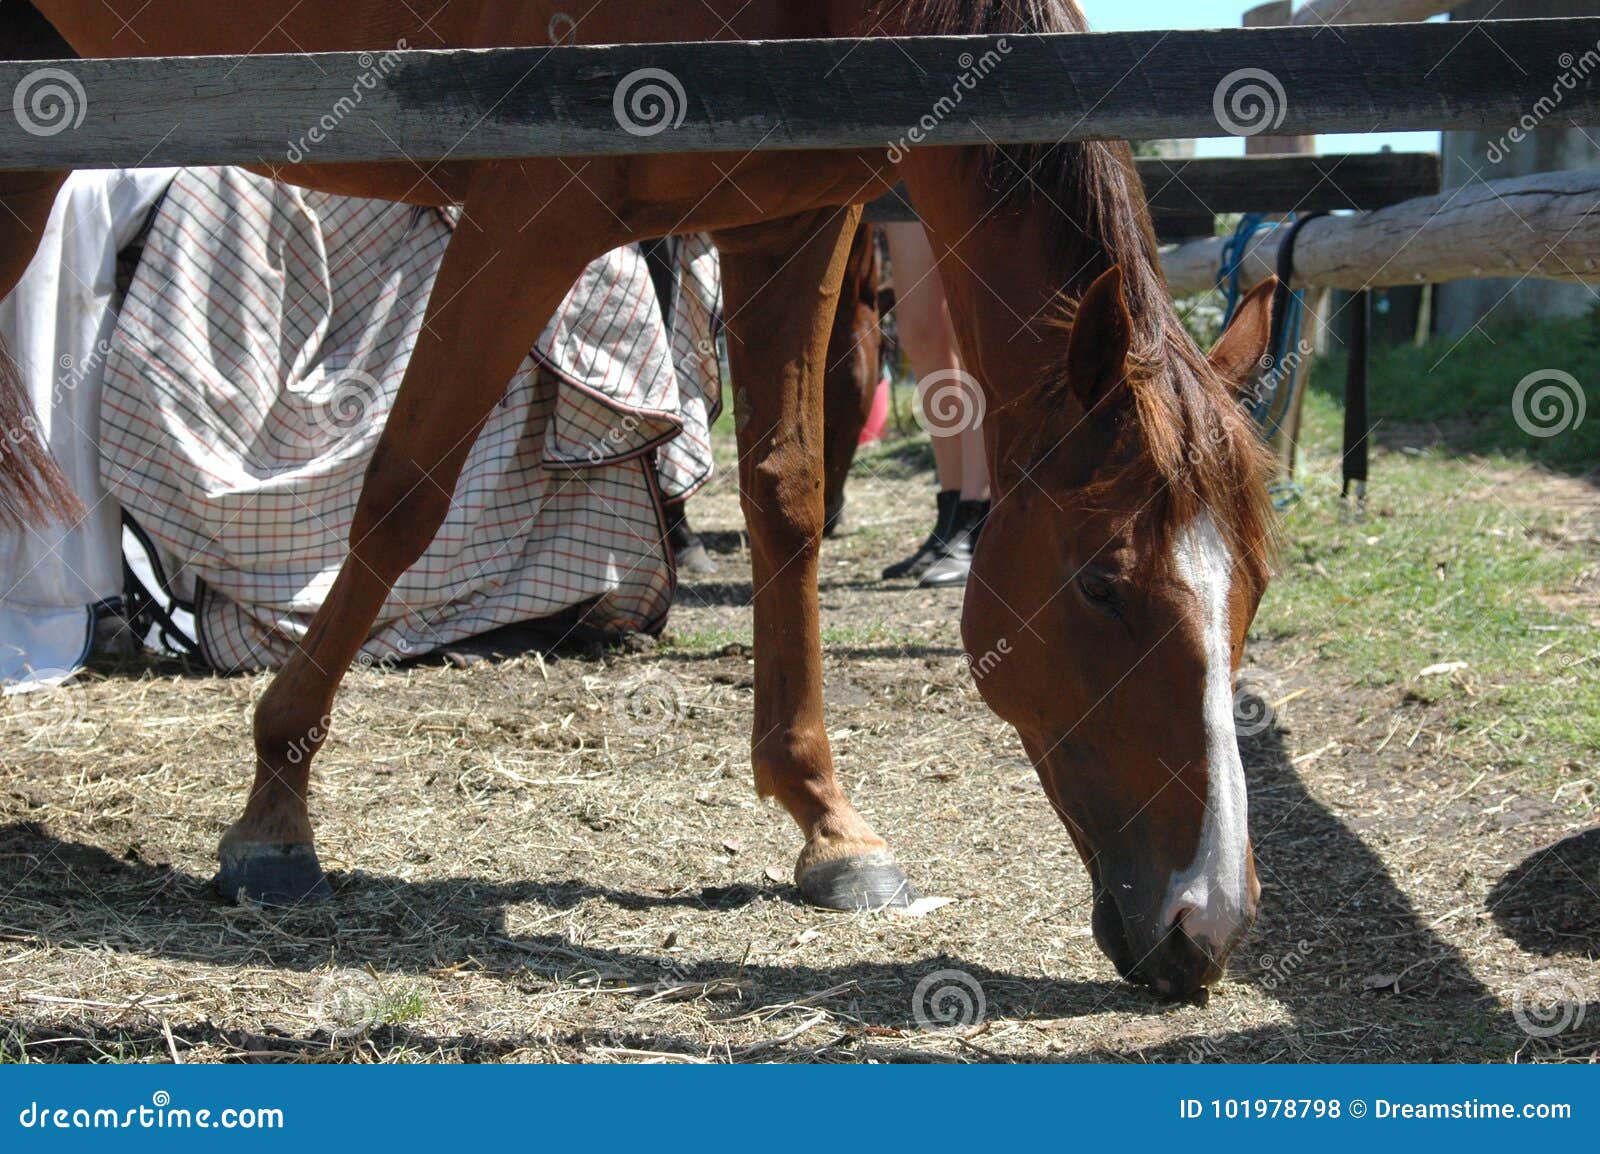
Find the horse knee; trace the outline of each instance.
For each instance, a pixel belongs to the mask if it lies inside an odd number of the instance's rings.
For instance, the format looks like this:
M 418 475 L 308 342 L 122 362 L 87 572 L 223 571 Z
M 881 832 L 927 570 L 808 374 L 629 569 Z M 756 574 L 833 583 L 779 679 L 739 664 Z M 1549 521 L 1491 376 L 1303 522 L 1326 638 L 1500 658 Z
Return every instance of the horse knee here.
M 377 572 L 396 580 L 428 548 L 450 508 L 452 492 L 427 470 L 410 462 L 400 466 L 380 450 L 369 466 L 351 526 L 350 547 Z
M 815 555 L 819 549 L 825 518 L 823 491 L 823 463 L 818 454 L 801 453 L 797 447 L 791 450 L 777 450 L 750 470 L 744 492 L 748 524 L 752 537 L 777 555 L 787 559 Z

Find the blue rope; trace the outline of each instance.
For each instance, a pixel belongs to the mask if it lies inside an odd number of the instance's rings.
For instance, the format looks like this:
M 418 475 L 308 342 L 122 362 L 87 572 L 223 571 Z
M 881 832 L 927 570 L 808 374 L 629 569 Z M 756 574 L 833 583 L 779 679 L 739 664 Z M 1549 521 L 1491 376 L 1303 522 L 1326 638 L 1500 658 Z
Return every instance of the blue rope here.
M 1242 262 L 1257 232 L 1277 227 L 1276 222 L 1268 222 L 1262 214 L 1245 214 L 1233 234 L 1224 244 L 1216 285 L 1226 293 L 1226 306 L 1223 324 L 1225 328 L 1232 320 L 1242 295 L 1240 281 Z
M 1216 285 L 1225 293 L 1226 303 L 1223 327 L 1231 323 L 1243 296 L 1241 284 L 1242 263 L 1257 235 L 1291 222 L 1270 221 L 1262 214 L 1246 214 L 1223 247 Z M 1284 395 L 1279 397 L 1276 390 L 1258 398 L 1250 411 L 1264 439 L 1270 443 L 1280 432 L 1284 418 L 1293 410 L 1301 376 L 1297 365 L 1282 382 Z M 1285 362 L 1300 346 L 1304 317 L 1304 296 L 1302 291 L 1290 290 L 1281 325 L 1275 326 L 1277 335 L 1274 347 L 1267 349 L 1275 373 L 1282 373 Z M 1273 502 L 1281 509 L 1298 499 L 1301 490 L 1291 479 L 1272 485 Z

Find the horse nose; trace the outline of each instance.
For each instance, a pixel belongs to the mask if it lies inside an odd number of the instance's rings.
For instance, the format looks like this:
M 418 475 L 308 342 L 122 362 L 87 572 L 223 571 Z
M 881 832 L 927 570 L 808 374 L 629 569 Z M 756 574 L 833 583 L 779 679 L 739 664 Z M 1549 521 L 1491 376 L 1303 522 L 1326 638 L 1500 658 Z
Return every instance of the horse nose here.
M 1174 885 L 1163 910 L 1160 923 L 1169 936 L 1182 936 L 1221 966 L 1255 921 L 1260 892 L 1252 861 L 1248 857 L 1242 885 L 1216 885 L 1203 878 L 1189 880 L 1187 884 Z
M 1182 934 L 1209 956 L 1223 962 L 1254 920 L 1254 908 L 1236 909 L 1227 903 L 1213 902 L 1203 905 L 1181 902 L 1169 907 L 1163 919 L 1171 934 Z

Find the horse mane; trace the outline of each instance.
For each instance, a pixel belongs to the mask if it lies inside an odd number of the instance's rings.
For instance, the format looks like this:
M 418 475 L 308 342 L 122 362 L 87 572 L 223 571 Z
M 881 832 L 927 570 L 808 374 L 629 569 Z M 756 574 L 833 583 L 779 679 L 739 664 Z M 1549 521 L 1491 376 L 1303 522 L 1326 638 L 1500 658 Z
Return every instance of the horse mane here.
M 1158 492 L 1140 519 L 1164 547 L 1197 515 L 1206 511 L 1259 586 L 1264 586 L 1271 559 L 1274 520 L 1265 485 L 1274 464 L 1254 425 L 1183 326 L 1172 303 L 1160 262 L 1158 242 L 1130 145 L 1118 140 L 972 148 L 973 159 L 998 212 L 1021 212 L 1042 196 L 1061 211 L 1047 213 L 1049 233 L 1044 239 L 1064 286 L 1054 311 L 1060 324 L 1070 330 L 1082 291 L 1113 264 L 1122 267 L 1124 299 L 1135 326 L 1128 367 L 1136 417 L 1125 426 L 1107 459 L 1121 463 L 1114 474 L 1093 485 L 1085 498 L 1107 497 L 1138 479 L 1141 492 Z M 1073 0 L 905 0 L 904 31 L 930 35 L 995 35 L 1090 31 L 1088 23 Z M 1040 396 L 1048 404 L 1070 403 L 1064 363 Z

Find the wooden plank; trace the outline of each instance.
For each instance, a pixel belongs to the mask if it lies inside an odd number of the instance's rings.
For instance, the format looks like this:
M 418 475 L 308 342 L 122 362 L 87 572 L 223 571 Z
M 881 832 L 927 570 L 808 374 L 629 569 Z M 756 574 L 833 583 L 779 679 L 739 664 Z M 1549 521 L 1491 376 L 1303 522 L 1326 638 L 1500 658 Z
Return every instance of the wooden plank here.
M 1238 212 L 1278 214 L 1297 212 L 1376 209 L 1441 191 L 1441 169 L 1437 153 L 1375 153 L 1325 156 L 1290 155 L 1211 158 L 1140 158 L 1137 162 L 1159 233 L 1164 237 L 1210 236 L 1212 219 L 1219 214 Z M 902 189 L 868 206 L 868 219 L 880 221 L 916 220 Z
M 1551 74 L 1562 53 L 1600 40 L 1600 18 L 1493 22 L 1492 36 L 1475 35 L 1466 23 L 1341 28 L 1336 49 L 1323 28 L 1285 28 L 986 37 L 738 42 L 433 51 L 75 61 L 58 65 L 70 115 L 64 121 L 0 115 L 0 165 L 9 168 L 232 163 L 341 162 L 844 148 L 889 151 L 914 144 L 959 145 L 1105 138 L 1170 139 L 1270 131 L 1274 135 L 1438 129 L 1499 129 L 1551 94 Z M 1562 95 L 1559 123 L 1600 124 L 1600 85 L 1590 76 Z M 26 108 L 42 88 L 38 62 L 0 62 L 0 92 Z M 1242 89 L 1253 78 L 1266 94 L 1266 118 L 1253 125 Z M 669 116 L 663 125 L 640 98 L 653 81 Z
M 1197 159 L 1139 159 L 1138 165 L 1152 209 L 1160 213 L 1249 212 L 1272 213 L 1373 209 L 1440 192 L 1442 179 L 1439 156 L 1431 153 L 1371 153 L 1327 156 L 1303 155 L 1257 156 Z
M 1534 277 L 1571 282 L 1600 283 L 1600 171 L 1578 169 L 1475 184 L 1368 213 L 1326 218 L 1307 224 L 1298 239 L 1295 255 L 1295 285 L 1355 289 L 1489 277 Z M 1181 296 L 1207 289 L 1215 283 L 1223 240 L 1199 240 L 1163 254 L 1163 263 L 1171 290 Z M 1274 272 L 1282 231 L 1260 234 L 1242 261 L 1241 283 L 1248 288 Z
M 1172 244 L 1215 235 L 1216 215 L 1208 212 L 1157 212 L 1154 217 L 1158 238 L 1163 244 Z M 920 219 L 906 198 L 906 191 L 902 185 L 898 191 L 865 205 L 864 219 L 870 223 L 908 223 Z

